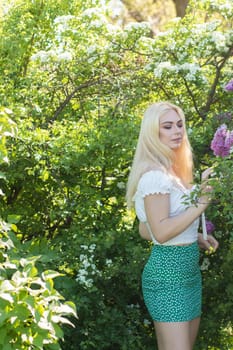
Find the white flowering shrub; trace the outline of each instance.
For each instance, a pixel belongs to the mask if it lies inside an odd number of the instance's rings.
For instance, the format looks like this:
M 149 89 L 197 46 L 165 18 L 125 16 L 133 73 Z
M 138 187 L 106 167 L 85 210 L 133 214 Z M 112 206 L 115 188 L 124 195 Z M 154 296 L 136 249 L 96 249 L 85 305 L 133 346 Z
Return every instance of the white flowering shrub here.
M 87 288 L 89 288 L 93 286 L 94 281 L 92 277 L 94 276 L 92 275 L 97 275 L 101 276 L 101 272 L 96 268 L 96 265 L 94 259 L 94 253 L 96 245 L 94 244 L 89 245 L 91 246 L 81 245 L 81 247 L 84 252 L 79 256 L 80 263 L 77 274 L 76 279 L 76 281 Z

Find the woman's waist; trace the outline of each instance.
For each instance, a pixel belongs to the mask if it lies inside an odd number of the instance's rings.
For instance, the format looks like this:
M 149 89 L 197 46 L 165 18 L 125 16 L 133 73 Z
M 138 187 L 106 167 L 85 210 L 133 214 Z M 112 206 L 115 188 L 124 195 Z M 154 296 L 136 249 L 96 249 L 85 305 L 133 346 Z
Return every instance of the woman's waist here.
M 197 242 L 186 245 L 154 245 L 151 252 L 148 262 L 149 266 L 153 269 L 161 271 L 170 271 L 175 274 L 178 273 L 184 274 L 182 273 L 194 273 L 199 265 L 199 250 Z
M 168 241 L 162 244 L 154 242 L 153 248 L 162 249 L 164 248 L 174 250 L 176 248 L 187 248 L 198 247 L 198 242 L 196 238 L 195 240 L 191 241 L 186 241 L 184 242 L 180 241 L 169 243 L 171 241 Z
M 176 241 L 178 240 L 174 241 L 170 240 L 162 244 L 158 243 L 159 242 L 154 242 L 154 245 L 157 246 L 175 247 L 185 247 L 193 245 L 194 243 L 198 243 L 197 242 L 196 236 L 195 239 L 186 241 Z

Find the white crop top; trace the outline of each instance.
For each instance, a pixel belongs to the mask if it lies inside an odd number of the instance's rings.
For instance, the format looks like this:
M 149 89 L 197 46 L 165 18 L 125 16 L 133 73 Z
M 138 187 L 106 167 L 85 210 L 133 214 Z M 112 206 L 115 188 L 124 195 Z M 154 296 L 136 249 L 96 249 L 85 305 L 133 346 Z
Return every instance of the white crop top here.
M 188 207 L 187 200 L 188 196 L 192 190 L 187 189 L 174 177 L 166 173 L 161 170 L 152 170 L 143 174 L 139 181 L 136 193 L 134 196 L 136 214 L 139 220 L 147 224 L 147 226 L 154 244 L 160 244 L 155 238 L 151 231 L 147 221 L 144 204 L 144 197 L 148 195 L 157 193 L 170 195 L 170 209 L 169 216 L 172 217 L 177 215 L 185 211 Z M 169 240 L 162 244 L 165 245 L 172 245 L 194 243 L 197 239 L 198 235 L 199 219 L 196 219 L 186 230 Z

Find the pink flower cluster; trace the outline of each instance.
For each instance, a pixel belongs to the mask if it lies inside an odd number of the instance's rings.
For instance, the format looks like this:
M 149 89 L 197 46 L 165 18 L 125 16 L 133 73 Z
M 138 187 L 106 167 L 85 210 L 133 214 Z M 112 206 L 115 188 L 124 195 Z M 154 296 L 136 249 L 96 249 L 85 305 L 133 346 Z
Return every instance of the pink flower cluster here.
M 224 124 L 222 124 L 216 131 L 213 139 L 211 143 L 211 148 L 216 156 L 226 157 L 227 156 L 230 154 L 230 150 L 233 145 L 233 131 L 231 131 L 227 130 L 227 126 Z
M 207 234 L 211 234 L 215 229 L 215 227 L 213 223 L 211 221 L 207 220 L 206 221 L 206 226 Z
M 224 86 L 225 91 L 233 91 L 233 79 L 229 81 L 225 86 L 225 88 Z

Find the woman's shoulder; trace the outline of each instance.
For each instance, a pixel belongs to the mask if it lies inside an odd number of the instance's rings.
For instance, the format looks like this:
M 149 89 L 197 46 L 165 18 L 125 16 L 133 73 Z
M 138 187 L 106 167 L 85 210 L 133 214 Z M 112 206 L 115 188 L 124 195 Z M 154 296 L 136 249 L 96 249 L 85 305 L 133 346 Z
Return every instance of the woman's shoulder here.
M 141 176 L 140 180 L 145 179 L 154 179 L 152 178 L 168 180 L 170 179 L 170 175 L 169 174 L 165 169 L 157 167 L 153 168 L 149 168 L 144 171 Z
M 152 193 L 169 193 L 172 187 L 172 180 L 168 172 L 160 168 L 156 168 L 152 169 L 147 169 L 142 175 L 139 181 L 138 186 L 138 190 L 143 193 L 147 194 Z

